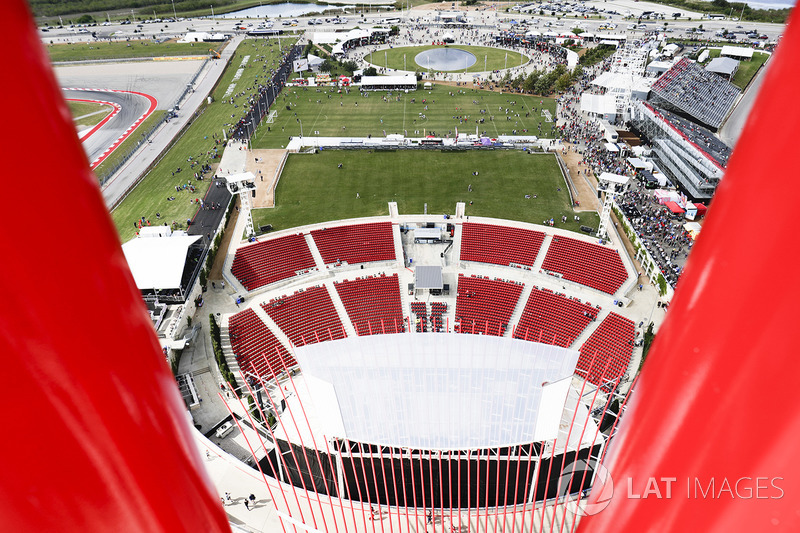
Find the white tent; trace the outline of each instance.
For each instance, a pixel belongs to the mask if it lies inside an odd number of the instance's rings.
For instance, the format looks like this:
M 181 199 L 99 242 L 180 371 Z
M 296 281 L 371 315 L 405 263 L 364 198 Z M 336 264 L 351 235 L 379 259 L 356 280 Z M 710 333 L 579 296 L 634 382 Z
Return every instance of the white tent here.
M 136 238 L 122 245 L 123 251 L 137 286 L 140 290 L 155 289 L 180 289 L 180 282 L 183 273 L 189 247 L 203 237 L 198 235 L 176 235 L 168 237 Z
M 754 50 L 751 48 L 728 46 L 723 46 L 720 53 L 720 56 L 725 57 L 730 57 L 738 59 L 750 60 L 753 56 Z

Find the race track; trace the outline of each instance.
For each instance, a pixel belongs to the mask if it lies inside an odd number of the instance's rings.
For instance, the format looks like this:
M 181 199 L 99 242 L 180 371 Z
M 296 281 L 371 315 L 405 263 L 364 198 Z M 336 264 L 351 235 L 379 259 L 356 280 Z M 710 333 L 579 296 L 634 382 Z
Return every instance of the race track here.
M 63 92 L 65 99 L 89 101 L 96 101 L 113 105 L 117 110 L 99 127 L 82 135 L 82 143 L 93 170 L 156 108 L 157 102 L 154 97 L 141 93 L 125 91 L 78 88 L 64 88 Z

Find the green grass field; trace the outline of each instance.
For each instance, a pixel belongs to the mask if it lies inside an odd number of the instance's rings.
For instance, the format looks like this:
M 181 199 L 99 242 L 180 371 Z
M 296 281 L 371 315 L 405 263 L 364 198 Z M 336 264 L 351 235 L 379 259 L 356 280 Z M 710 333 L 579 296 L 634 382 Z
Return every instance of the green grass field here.
M 214 102 L 204 107 L 204 111 L 155 167 L 112 213 L 120 237 L 123 242 L 133 237 L 135 233 L 133 222 L 143 216 L 155 224 L 176 221 L 180 227 L 186 228 L 186 220 L 192 217 L 198 208 L 188 200 L 203 197 L 211 180 L 194 181 L 193 176 L 196 169 L 191 168 L 192 163 L 213 164 L 220 160 L 214 155 L 222 156 L 223 144 L 216 145 L 214 136 L 219 138 L 228 125 L 237 121 L 244 115 L 249 92 L 239 95 L 240 91 L 236 90 L 226 98 L 226 104 L 221 101 L 242 61 L 243 56 L 250 56 L 249 62 L 235 86 L 243 88 L 255 86 L 257 77 L 269 74 L 269 68 L 277 68 L 279 56 L 277 40 L 249 39 L 241 43 L 213 94 Z M 174 186 L 188 183 L 195 188 L 194 192 L 183 191 L 177 192 Z M 180 173 L 173 174 L 177 168 L 183 169 Z M 157 219 L 156 213 L 161 213 L 161 219 Z M 175 201 L 166 200 L 174 195 Z
M 78 61 L 126 58 L 178 56 L 208 56 L 210 47 L 215 49 L 219 43 L 179 43 L 172 41 L 157 43 L 153 39 L 127 42 L 104 42 L 56 44 L 46 46 L 51 62 Z
M 432 89 L 405 93 L 370 92 L 366 98 L 353 89 L 348 94 L 329 87 L 316 88 L 286 87 L 274 107 L 278 114 L 273 124 L 262 123 L 253 142 L 253 148 L 284 148 L 290 136 L 298 136 L 302 133 L 306 136 L 382 136 L 392 134 L 454 136 L 456 127 L 462 133 L 484 132 L 490 136 L 526 132 L 543 137 L 552 137 L 552 122 L 548 122 L 541 116 L 543 107 L 555 118 L 555 99 L 448 86 L 437 86 Z
M 554 156 L 550 154 L 534 154 L 513 150 L 447 152 L 422 150 L 381 152 L 324 150 L 315 154 L 300 154 L 290 155 L 277 187 L 275 208 L 253 210 L 254 225 L 272 224 L 276 230 L 325 221 L 388 214 L 388 202 L 397 201 L 400 214 L 422 214 L 427 203 L 427 214 L 454 214 L 456 202 L 466 202 L 466 215 L 518 220 L 540 224 L 546 219 L 554 218 L 557 227 L 578 231 L 580 223 L 597 228 L 598 218 L 597 213 L 581 213 L 579 222 L 575 221 L 566 187 Z M 568 216 L 568 223 L 562 223 L 560 216 Z M 525 194 L 538 197 L 526 199 Z
M 467 72 L 482 72 L 519 66 L 527 61 L 528 57 L 519 53 L 491 47 L 452 45 L 444 46 L 425 45 L 394 48 L 386 50 L 380 50 L 365 57 L 366 61 L 380 68 L 386 67 L 397 70 L 420 71 L 424 72 L 428 70 L 424 65 L 420 66 L 413 60 L 418 54 L 430 49 L 438 49 L 453 48 L 466 51 L 475 55 L 477 60 L 472 66 L 468 67 Z M 453 72 L 463 72 L 465 68 L 459 68 Z
M 112 112 L 113 108 L 109 105 L 86 102 L 69 101 L 68 99 L 67 103 L 74 121 L 77 126 L 93 126 L 97 124 Z
M 740 61 L 738 71 L 733 75 L 732 83 L 741 89 L 745 89 L 757 73 L 759 68 L 768 60 L 769 54 L 758 52 L 754 52 L 752 60 L 746 61 Z M 709 52 L 709 58 L 707 62 L 714 58 L 720 57 L 721 49 L 711 49 Z

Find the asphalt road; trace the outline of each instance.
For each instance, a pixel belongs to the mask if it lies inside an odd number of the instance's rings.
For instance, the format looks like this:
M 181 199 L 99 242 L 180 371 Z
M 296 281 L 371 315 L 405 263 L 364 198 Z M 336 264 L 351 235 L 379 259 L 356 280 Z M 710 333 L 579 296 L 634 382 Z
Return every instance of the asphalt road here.
M 64 89 L 63 94 L 66 99 L 97 100 L 119 104 L 120 108 L 119 112 L 97 131 L 83 141 L 83 147 L 90 162 L 94 161 L 99 157 L 121 136 L 130 128 L 139 117 L 149 109 L 150 103 L 145 97 L 126 92 L 104 91 L 92 91 Z

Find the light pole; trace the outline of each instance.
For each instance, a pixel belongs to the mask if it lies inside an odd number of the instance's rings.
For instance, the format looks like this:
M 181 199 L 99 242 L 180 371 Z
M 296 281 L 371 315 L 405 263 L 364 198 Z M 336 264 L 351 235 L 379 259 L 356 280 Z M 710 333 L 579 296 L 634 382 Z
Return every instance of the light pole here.
M 174 0 L 172 0 L 172 4 L 174 17 L 175 21 L 177 21 L 177 15 Z
M 215 15 L 214 14 L 213 5 L 210 5 L 211 13 L 212 18 L 214 18 Z

